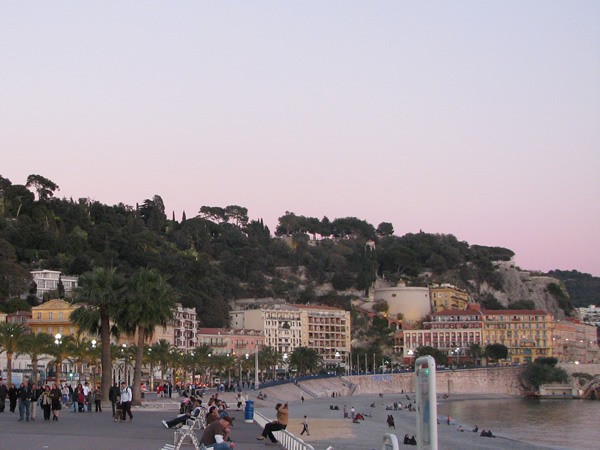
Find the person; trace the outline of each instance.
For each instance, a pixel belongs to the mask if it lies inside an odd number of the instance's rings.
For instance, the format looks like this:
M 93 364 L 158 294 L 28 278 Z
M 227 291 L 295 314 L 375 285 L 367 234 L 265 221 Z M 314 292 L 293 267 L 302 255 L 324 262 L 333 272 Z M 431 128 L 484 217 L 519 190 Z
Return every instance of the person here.
M 8 390 L 9 404 L 9 408 L 10 412 L 14 413 L 16 408 L 17 402 L 17 390 L 16 386 L 12 383 L 11 382 Z
M 74 399 L 77 403 L 77 407 L 75 411 L 84 412 L 85 410 L 85 405 L 86 399 L 83 387 L 81 383 L 77 386 L 74 396 Z
M 301 397 L 301 402 L 304 403 L 305 398 L 302 396 Z
M 101 390 L 99 384 L 93 391 L 93 395 L 95 406 L 95 412 L 102 412 L 102 408 L 101 404 L 102 396 Z
M 350 413 L 350 417 L 353 421 L 355 418 L 355 411 L 354 407 L 351 407 Z
M 4 383 L 3 385 L 0 381 L 0 413 L 3 413 L 5 409 L 5 403 L 8 393 L 8 389 Z
M 205 428 L 201 438 L 200 443 L 206 446 L 212 446 L 213 450 L 225 450 L 233 448 L 236 444 L 234 442 L 230 442 L 230 437 L 232 422 L 230 417 L 225 417 L 212 422 L 212 423 Z
M 28 423 L 30 419 L 30 405 L 32 393 L 31 390 L 26 382 L 22 382 L 17 392 L 17 394 L 19 401 L 19 413 L 20 417 L 17 421 L 23 421 L 25 418 Z
M 30 406 L 30 416 L 32 421 L 35 421 L 36 416 L 37 404 L 38 401 L 41 395 L 41 391 L 42 390 L 37 387 L 36 383 L 32 383 L 30 388 L 32 393 L 31 397 Z
M 410 438 L 409 443 L 409 445 L 417 445 L 416 439 L 414 435 Z
M 267 436 L 273 444 L 278 442 L 273 433 L 275 431 L 285 430 L 288 424 L 289 414 L 288 404 L 287 402 L 284 404 L 278 403 L 275 407 L 277 414 L 276 420 L 266 424 L 261 435 L 257 437 L 257 440 L 264 440 Z
M 390 413 L 387 418 L 387 422 L 388 428 L 394 428 L 395 430 L 395 424 L 393 416 Z
M 406 445 L 410 445 L 410 438 L 408 434 L 405 434 L 403 441 L 403 444 Z
M 348 418 L 347 406 L 344 403 L 343 408 L 343 416 L 345 419 Z
M 43 390 L 42 394 L 40 396 L 40 405 L 43 411 L 44 420 L 46 421 L 50 420 L 51 407 L 52 403 L 52 399 L 50 386 L 46 385 Z
M 50 393 L 51 397 L 51 408 L 53 416 L 53 421 L 58 421 L 59 412 L 62 408 L 61 401 L 62 395 L 61 390 L 56 383 L 54 383 Z
M 119 388 L 116 382 L 114 382 L 109 391 L 109 400 L 111 401 L 113 418 L 114 417 L 115 417 L 116 412 L 116 408 L 115 406 L 118 400 L 119 400 L 120 392 Z
M 213 404 L 214 405 L 210 406 L 208 411 L 205 416 L 205 420 L 207 425 L 211 424 L 212 422 L 216 421 L 220 418 L 217 406 Z
M 125 422 L 128 414 L 131 422 L 134 419 L 131 410 L 132 392 L 125 382 L 122 382 L 121 385 L 120 396 L 122 408 L 122 417 L 121 421 Z
M 478 430 L 478 425 L 475 425 L 475 427 L 472 431 L 476 433 L 477 433 L 479 429 Z
M 89 386 L 89 383 L 86 381 L 82 387 L 84 396 L 84 406 L 83 410 L 89 412 L 91 412 L 91 397 L 90 399 L 91 390 Z
M 172 428 L 181 423 L 185 423 L 189 419 L 193 418 L 197 418 L 202 412 L 202 405 L 200 400 L 195 400 L 194 404 L 194 408 L 190 414 L 184 414 L 180 415 L 175 418 L 168 421 L 162 419 L 162 424 L 167 428 Z
M 303 428 L 300 434 L 303 435 L 306 431 L 307 436 L 310 436 L 309 428 L 308 424 L 307 417 L 308 416 L 304 415 L 303 426 Z

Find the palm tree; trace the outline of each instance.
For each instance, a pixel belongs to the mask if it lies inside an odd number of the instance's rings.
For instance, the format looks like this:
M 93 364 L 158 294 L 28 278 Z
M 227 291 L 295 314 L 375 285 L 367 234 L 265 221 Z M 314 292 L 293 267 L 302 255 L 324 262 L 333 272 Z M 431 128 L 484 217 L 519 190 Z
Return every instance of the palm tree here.
M 170 342 L 164 339 L 161 339 L 150 346 L 153 356 L 156 360 L 161 370 L 161 382 L 164 382 L 164 375 L 167 371 L 170 366 L 172 357 L 172 352 L 176 350 L 175 347 L 170 344 Z
M 48 354 L 54 339 L 50 334 L 44 333 L 34 334 L 24 335 L 18 347 L 19 353 L 27 355 L 31 358 L 32 372 L 32 381 L 38 383 L 38 361 L 40 356 L 44 354 Z
M 22 340 L 25 335 L 25 328 L 20 324 L 4 322 L 6 323 L 0 323 L 0 353 L 5 351 L 7 355 L 7 367 L 6 369 L 8 382 L 11 382 L 12 372 L 12 360 L 14 355 L 18 353 Z
M 144 268 L 135 273 L 130 279 L 129 288 L 129 300 L 124 306 L 124 314 L 123 321 L 128 333 L 137 335 L 137 352 L 135 360 L 133 388 L 133 405 L 141 405 L 141 377 L 144 354 L 144 343 L 153 336 L 156 327 L 160 325 L 165 326 L 172 318 L 175 305 L 175 292 L 160 273 L 152 269 Z
M 94 334 L 100 333 L 102 354 L 101 358 L 102 370 L 102 377 L 101 390 L 103 399 L 108 399 L 111 382 L 111 347 L 110 343 L 111 333 L 111 318 L 117 317 L 124 288 L 124 279 L 116 273 L 116 269 L 98 268 L 80 276 L 76 302 L 83 304 L 71 314 L 71 319 L 82 330 Z
M 265 371 L 269 369 L 269 368 L 273 370 L 273 379 L 277 378 L 276 377 L 275 371 L 277 365 L 281 364 L 282 360 L 282 355 L 277 352 L 275 348 L 268 346 L 264 346 L 259 353 L 259 358 L 261 370 Z
M 59 385 L 61 381 L 61 370 L 62 362 L 67 359 L 74 354 L 75 346 L 74 342 L 76 342 L 72 336 L 64 336 L 59 339 L 56 339 L 53 345 L 48 348 L 48 353 L 54 357 L 54 363 L 56 370 L 56 381 Z

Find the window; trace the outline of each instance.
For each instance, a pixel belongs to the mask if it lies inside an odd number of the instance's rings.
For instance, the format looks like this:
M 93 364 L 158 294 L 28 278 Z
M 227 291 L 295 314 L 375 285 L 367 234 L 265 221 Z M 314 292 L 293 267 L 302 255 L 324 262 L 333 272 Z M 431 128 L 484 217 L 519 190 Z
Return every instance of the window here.
M 53 312 L 49 312 L 48 314 L 48 318 L 49 320 L 53 320 Z
M 59 312 L 59 320 L 64 320 L 64 314 L 63 312 Z
M 37 312 L 37 319 L 40 320 L 42 319 L 42 314 L 41 312 Z

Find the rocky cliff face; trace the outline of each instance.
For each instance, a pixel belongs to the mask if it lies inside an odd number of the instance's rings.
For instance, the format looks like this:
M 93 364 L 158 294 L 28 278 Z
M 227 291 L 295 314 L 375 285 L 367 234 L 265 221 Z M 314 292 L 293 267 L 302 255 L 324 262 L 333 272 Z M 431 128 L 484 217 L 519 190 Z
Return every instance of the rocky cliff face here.
M 565 313 L 559 306 L 556 298 L 549 292 L 548 287 L 551 284 L 561 285 L 560 280 L 547 276 L 542 276 L 534 275 L 529 272 L 519 270 L 510 262 L 497 262 L 498 269 L 502 282 L 502 290 L 498 290 L 486 283 L 482 283 L 479 287 L 479 295 L 491 294 L 503 305 L 509 309 L 512 302 L 524 300 L 529 300 L 534 302 L 535 308 L 547 311 L 557 318 L 564 318 Z

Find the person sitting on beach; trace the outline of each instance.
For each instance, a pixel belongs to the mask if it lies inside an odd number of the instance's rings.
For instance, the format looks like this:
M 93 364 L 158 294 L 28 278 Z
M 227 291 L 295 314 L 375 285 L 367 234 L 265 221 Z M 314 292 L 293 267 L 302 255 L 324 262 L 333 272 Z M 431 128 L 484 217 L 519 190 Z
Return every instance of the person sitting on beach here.
M 417 442 L 415 437 L 414 435 L 410 438 L 409 443 L 409 445 L 417 445 Z
M 478 427 L 476 424 L 475 427 L 472 431 L 476 433 L 478 432 Z
M 270 422 L 266 424 L 261 435 L 256 438 L 258 440 L 264 440 L 267 436 L 271 441 L 273 443 L 278 443 L 277 439 L 274 437 L 273 432 L 276 431 L 284 430 L 287 428 L 289 415 L 288 403 L 283 404 L 278 403 L 275 408 L 277 412 L 277 416 L 275 421 Z
M 373 402 L 370 406 L 371 408 L 375 408 L 375 403 Z
M 405 434 L 403 442 L 404 445 L 410 445 L 410 438 L 408 434 Z

